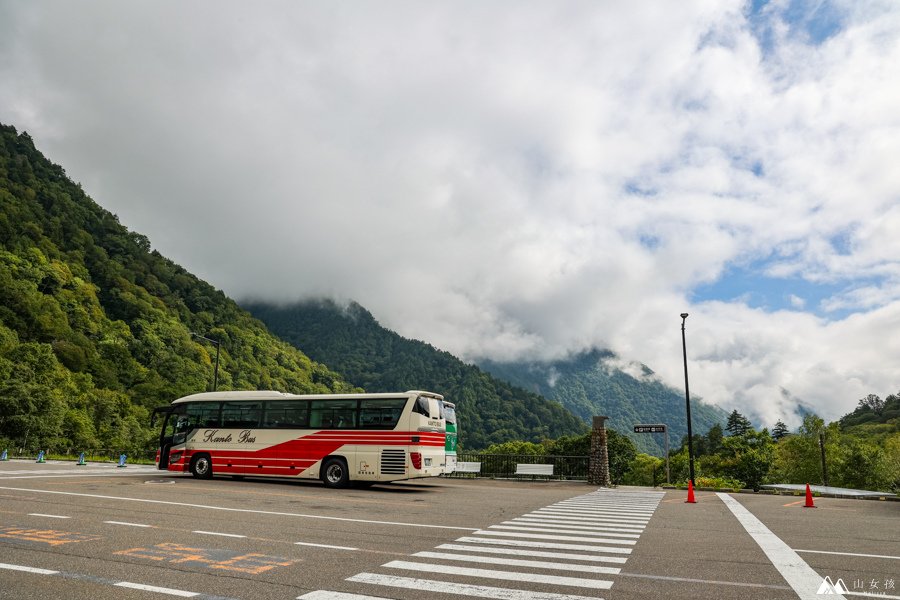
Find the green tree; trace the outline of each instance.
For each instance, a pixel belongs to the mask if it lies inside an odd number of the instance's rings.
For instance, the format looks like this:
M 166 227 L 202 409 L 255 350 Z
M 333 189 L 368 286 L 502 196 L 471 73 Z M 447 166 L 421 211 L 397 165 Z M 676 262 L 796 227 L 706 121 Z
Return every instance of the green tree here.
M 766 479 L 773 461 L 774 453 L 773 443 L 767 431 L 757 432 L 750 430 L 741 435 L 736 435 L 725 438 L 720 454 L 722 459 L 719 466 L 720 474 L 740 481 L 756 491 Z
M 665 460 L 661 458 L 642 453 L 638 453 L 630 463 L 628 469 L 623 476 L 622 483 L 626 485 L 653 486 L 665 481 Z
M 749 420 L 743 415 L 736 410 L 734 410 L 728 417 L 725 428 L 728 432 L 730 436 L 740 436 L 753 429 Z
M 771 435 L 774 441 L 777 441 L 788 435 L 789 431 L 785 423 L 780 420 L 779 419 L 773 428 Z

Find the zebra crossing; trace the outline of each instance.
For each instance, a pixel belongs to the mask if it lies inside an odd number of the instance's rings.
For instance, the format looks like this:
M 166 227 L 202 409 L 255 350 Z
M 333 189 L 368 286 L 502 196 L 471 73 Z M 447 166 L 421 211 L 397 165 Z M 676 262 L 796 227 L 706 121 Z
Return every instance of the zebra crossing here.
M 405 560 L 393 560 L 382 565 L 378 572 L 365 572 L 349 577 L 345 581 L 374 587 L 373 596 L 321 590 L 298 596 L 298 600 L 379 600 L 404 590 L 503 600 L 599 600 L 603 591 L 610 590 L 664 494 L 660 492 L 599 489 L 594 492 L 562 501 L 458 538 L 451 543 L 438 545 L 434 550 L 414 553 Z M 526 590 L 522 584 L 531 588 L 570 589 L 572 593 Z M 490 580 L 494 585 L 467 583 L 467 579 Z

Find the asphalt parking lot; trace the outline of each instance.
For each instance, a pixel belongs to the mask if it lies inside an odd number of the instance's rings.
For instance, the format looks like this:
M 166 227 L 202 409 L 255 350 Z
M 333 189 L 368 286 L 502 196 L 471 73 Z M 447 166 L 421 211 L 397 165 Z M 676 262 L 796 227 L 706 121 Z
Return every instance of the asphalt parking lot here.
M 511 600 L 557 600 L 585 598 L 818 598 L 826 577 L 846 590 L 845 596 L 900 597 L 900 503 L 819 498 L 815 509 L 803 508 L 802 497 L 697 493 L 697 504 L 684 504 L 685 492 L 627 488 L 603 490 L 578 482 L 431 479 L 375 486 L 369 489 L 330 490 L 315 482 L 214 479 L 205 481 L 156 471 L 150 467 L 13 461 L 0 463 L 0 598 L 158 598 L 166 596 L 229 599 L 365 600 L 478 597 Z

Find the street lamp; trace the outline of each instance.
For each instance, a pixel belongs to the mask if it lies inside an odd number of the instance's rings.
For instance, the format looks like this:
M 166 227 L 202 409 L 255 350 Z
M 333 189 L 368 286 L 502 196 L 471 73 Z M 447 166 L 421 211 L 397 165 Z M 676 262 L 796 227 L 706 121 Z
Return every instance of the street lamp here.
M 220 342 L 216 340 L 205 337 L 194 332 L 190 332 L 191 336 L 204 340 L 211 343 L 215 345 L 216 349 L 216 354 L 214 371 L 214 375 L 213 390 L 211 391 L 216 391 L 217 387 L 218 374 L 219 360 Z
M 688 313 L 681 313 L 682 323 L 681 331 L 682 331 L 683 352 L 684 362 L 685 384 L 686 409 L 689 461 L 689 467 L 690 481 L 693 485 L 695 479 L 694 458 L 693 449 L 692 428 L 688 376 L 685 333 L 685 323 Z

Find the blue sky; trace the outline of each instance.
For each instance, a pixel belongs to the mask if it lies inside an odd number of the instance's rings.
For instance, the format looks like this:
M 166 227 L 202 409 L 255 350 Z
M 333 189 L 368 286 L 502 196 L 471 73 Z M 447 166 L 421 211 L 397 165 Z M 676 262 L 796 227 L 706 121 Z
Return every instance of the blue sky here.
M 593 347 L 613 349 L 624 364 L 641 361 L 676 389 L 683 385 L 679 313 L 688 312 L 692 393 L 767 426 L 779 419 L 795 425 L 797 400 L 833 419 L 852 410 L 861 396 L 899 391 L 900 331 L 900 173 L 900 4 L 893 0 L 612 2 L 381 2 L 376 5 L 321 3 L 161 2 L 83 1 L 0 4 L 0 121 L 28 131 L 42 150 L 128 227 L 148 236 L 153 247 L 232 296 L 290 300 L 319 295 L 358 301 L 388 327 L 468 359 L 554 358 Z

